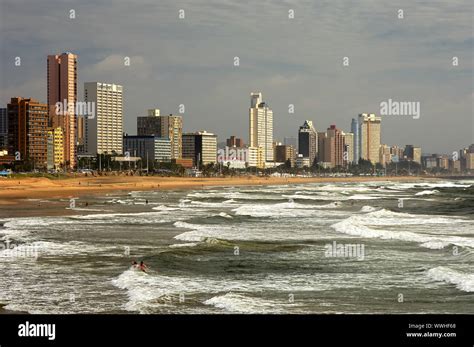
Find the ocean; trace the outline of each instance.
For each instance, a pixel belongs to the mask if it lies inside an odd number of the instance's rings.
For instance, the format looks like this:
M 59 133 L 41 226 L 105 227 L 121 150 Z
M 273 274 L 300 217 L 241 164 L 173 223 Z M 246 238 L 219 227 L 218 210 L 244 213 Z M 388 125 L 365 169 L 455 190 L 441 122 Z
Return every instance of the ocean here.
M 188 190 L 133 192 L 76 199 L 75 215 L 0 219 L 0 237 L 3 243 L 11 246 L 0 249 L 0 302 L 9 310 L 37 313 L 89 313 L 196 314 L 257 313 L 286 314 L 441 313 L 474 314 L 474 180 L 447 180 L 424 182 L 390 182 L 293 184 L 274 186 L 229 187 Z M 131 267 L 132 260 L 143 261 L 149 266 L 149 273 L 144 273 Z M 57 200 L 53 203 L 70 209 L 70 200 Z M 41 205 L 54 202 L 42 199 Z

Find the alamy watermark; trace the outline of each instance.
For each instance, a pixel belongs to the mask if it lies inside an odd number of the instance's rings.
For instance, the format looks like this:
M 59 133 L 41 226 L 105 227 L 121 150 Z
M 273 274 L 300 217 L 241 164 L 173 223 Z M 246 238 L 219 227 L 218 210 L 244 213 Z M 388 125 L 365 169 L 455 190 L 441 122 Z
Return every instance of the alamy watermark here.
M 355 258 L 360 261 L 365 259 L 365 244 L 344 244 L 333 241 L 332 244 L 326 244 L 325 247 L 325 254 L 324 252 L 325 257 L 344 258 Z
M 89 119 L 94 119 L 96 115 L 96 107 L 95 102 L 68 102 L 65 98 L 62 102 L 57 102 L 55 105 L 55 111 L 57 115 L 76 114 L 74 115 L 85 116 Z
M 12 242 L 8 238 L 0 242 L 0 258 L 32 258 L 37 259 L 39 255 L 39 251 L 40 247 L 37 245 L 28 245 L 26 244 L 22 245 L 18 245 Z
M 386 100 L 388 101 L 382 101 L 380 104 L 380 115 L 389 116 L 411 116 L 415 119 L 419 119 L 421 114 L 420 107 L 420 102 L 416 101 L 395 101 L 391 99 Z
M 218 163 L 224 163 L 236 161 L 244 162 L 248 162 L 249 155 L 248 150 L 247 148 L 243 148 L 231 147 L 226 146 L 224 149 L 219 149 L 217 152 L 217 159 Z

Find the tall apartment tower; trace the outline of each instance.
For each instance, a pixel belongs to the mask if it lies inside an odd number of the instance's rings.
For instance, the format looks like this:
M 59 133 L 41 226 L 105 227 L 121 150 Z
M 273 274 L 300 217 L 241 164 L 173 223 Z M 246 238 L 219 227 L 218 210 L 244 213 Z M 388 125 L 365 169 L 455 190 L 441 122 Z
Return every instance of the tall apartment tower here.
M 0 150 L 3 150 L 8 148 L 8 121 L 7 108 L 0 108 Z
M 381 117 L 379 117 L 374 114 L 368 114 L 364 113 L 359 115 L 358 119 L 359 129 L 359 140 L 360 158 L 366 160 L 370 160 L 374 164 L 379 162 L 379 150 L 381 142 Z
M 315 161 L 318 154 L 318 135 L 313 125 L 312 121 L 305 120 L 304 124 L 299 128 L 298 137 L 298 153 L 305 157 L 309 158 L 311 167 Z
M 251 103 L 249 111 L 249 147 L 261 147 L 263 150 L 263 161 L 274 161 L 273 136 L 273 113 L 266 103 L 262 101 L 262 93 L 258 92 L 256 93 L 251 93 Z
M 122 154 L 123 150 L 123 88 L 121 85 L 99 82 L 88 82 L 84 84 L 84 101 L 88 103 L 95 103 L 95 117 L 85 117 L 85 132 L 84 147 L 85 153 L 94 154 L 113 153 Z
M 49 113 L 50 126 L 54 128 L 60 127 L 63 131 L 64 147 L 64 159 L 69 168 L 74 168 L 76 165 L 77 125 L 77 116 L 73 109 L 62 110 L 62 112 L 57 113 L 56 103 L 60 102 L 67 105 L 75 106 L 77 101 L 77 55 L 67 52 L 60 55 L 48 55 L 47 60 L 47 101 Z
M 7 106 L 8 120 L 8 149 L 10 155 L 16 155 L 17 151 L 20 155 L 20 160 L 29 161 L 37 168 L 46 168 L 47 164 L 48 125 L 49 121 L 48 112 L 48 106 L 30 98 L 14 97 Z
M 182 116 L 175 115 L 169 114 L 171 115 L 160 116 L 160 109 L 148 109 L 148 115 L 143 117 L 137 117 L 137 132 L 138 136 L 148 136 L 152 135 L 165 138 L 169 138 L 171 142 L 171 153 L 172 159 L 181 159 L 182 157 L 183 146 L 182 141 L 182 135 L 183 123 Z
M 343 132 L 342 134 L 344 138 L 344 164 L 350 164 L 354 163 L 354 134 L 350 132 L 349 133 L 345 133 Z
M 358 163 L 360 156 L 360 146 L 359 125 L 357 119 L 353 118 L 352 117 L 351 127 L 351 131 L 353 134 L 353 160 L 354 164 L 358 164 Z
M 342 166 L 345 164 L 344 159 L 344 137 L 342 131 L 334 126 L 336 125 L 331 125 L 327 130 L 327 137 L 329 141 L 331 147 L 329 151 L 328 150 L 330 156 L 327 161 L 331 162 L 331 166 L 334 167 Z M 327 150 L 327 145 L 326 148 Z

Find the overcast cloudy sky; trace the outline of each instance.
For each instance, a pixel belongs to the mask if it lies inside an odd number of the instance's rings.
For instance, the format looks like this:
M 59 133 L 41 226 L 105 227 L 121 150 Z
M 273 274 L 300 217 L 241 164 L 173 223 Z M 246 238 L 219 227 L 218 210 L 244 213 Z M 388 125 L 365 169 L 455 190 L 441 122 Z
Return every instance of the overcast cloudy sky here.
M 150 108 L 160 108 L 162 113 L 177 113 L 179 104 L 185 104 L 184 125 L 186 131 L 204 129 L 217 133 L 221 142 L 232 133 L 247 140 L 249 96 L 251 91 L 261 91 L 274 112 L 274 137 L 282 141 L 284 136 L 296 136 L 298 128 L 306 118 L 312 120 L 319 132 L 332 124 L 349 131 L 351 118 L 362 112 L 380 113 L 380 102 L 390 98 L 397 101 L 417 101 L 421 103 L 421 115 L 418 120 L 408 116 L 385 116 L 382 121 L 382 142 L 392 145 L 414 144 L 422 146 L 423 152 L 450 152 L 474 143 L 473 82 L 473 0 L 400 0 L 321 1 L 313 0 L 275 1 L 215 0 L 75 0 L 0 0 L 1 58 L 0 83 L 0 105 L 5 107 L 11 96 L 33 97 L 46 102 L 46 55 L 70 51 L 78 55 L 78 90 L 82 100 L 83 82 L 98 81 L 122 84 L 125 89 L 125 132 L 136 134 L 136 118 Z M 288 104 L 295 104 L 295 114 L 288 114 Z M 124 66 L 124 57 L 131 57 L 131 66 Z M 185 19 L 178 19 L 179 9 L 184 9 Z M 458 57 L 460 66 L 452 66 L 453 57 Z M 343 67 L 343 57 L 349 57 L 349 66 Z M 70 19 L 70 9 L 75 9 L 76 19 Z M 398 19 L 398 9 L 403 9 L 404 19 Z M 14 65 L 17 56 L 22 58 L 19 68 Z M 295 19 L 288 19 L 289 10 L 294 10 Z M 241 66 L 234 66 L 234 57 L 239 57 Z

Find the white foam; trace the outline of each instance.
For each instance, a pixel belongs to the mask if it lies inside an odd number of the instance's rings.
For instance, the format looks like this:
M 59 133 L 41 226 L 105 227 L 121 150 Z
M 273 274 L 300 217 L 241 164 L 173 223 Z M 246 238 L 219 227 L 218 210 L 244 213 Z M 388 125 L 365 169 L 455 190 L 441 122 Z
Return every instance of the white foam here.
M 414 195 L 419 196 L 430 195 L 435 194 L 440 192 L 437 190 L 423 190 L 425 191 L 418 192 Z
M 171 207 L 163 205 L 160 205 L 152 208 L 153 210 L 166 211 L 173 211 L 180 210 L 180 208 Z
M 245 215 L 255 217 L 270 217 L 274 218 L 289 217 L 309 217 L 321 213 L 317 210 L 324 209 L 335 209 L 341 206 L 341 204 L 337 202 L 333 202 L 323 205 L 309 205 L 292 202 L 284 202 L 286 203 L 268 204 L 247 204 L 232 210 L 237 215 Z
M 169 245 L 170 248 L 181 248 L 190 247 L 194 247 L 198 245 L 198 243 L 190 242 L 186 243 L 182 243 Z
M 247 296 L 246 295 L 229 292 L 223 295 L 216 296 L 203 302 L 206 305 L 211 305 L 217 308 L 222 309 L 227 312 L 234 313 L 280 313 L 284 312 L 276 307 L 275 302 Z
M 232 216 L 224 212 L 221 212 L 217 215 L 224 218 L 230 219 L 234 218 Z
M 360 211 L 361 212 L 373 212 L 377 210 L 377 208 L 371 206 L 365 205 L 367 206 L 363 206 Z
M 453 270 L 447 267 L 440 266 L 427 271 L 427 276 L 432 279 L 436 281 L 443 281 L 450 284 L 454 284 L 459 290 L 467 292 L 474 292 L 474 274 L 470 274 Z
M 301 291 L 322 291 L 329 290 L 336 285 L 341 288 L 355 288 L 359 285 L 357 281 L 346 281 L 341 277 L 346 275 L 324 274 L 294 274 L 290 276 L 286 274 L 266 274 L 259 276 L 242 275 L 237 278 L 214 277 L 194 275 L 192 277 L 175 275 L 169 276 L 151 272 L 147 277 L 139 272 L 128 269 L 111 281 L 116 287 L 126 290 L 129 300 L 124 306 L 126 310 L 145 313 L 157 310 L 169 309 L 171 312 L 177 308 L 172 304 L 179 305 L 179 295 L 183 293 L 187 297 L 197 294 L 207 294 L 211 297 L 203 303 L 221 308 L 230 312 L 251 313 L 263 313 L 269 310 L 278 311 L 278 302 L 271 302 L 261 298 L 250 297 L 247 293 L 252 293 L 257 296 L 264 291 L 278 291 L 295 293 Z M 383 285 L 383 278 L 379 275 L 369 279 L 377 288 L 377 280 Z M 284 309 L 288 304 L 284 302 L 280 308 Z
M 467 188 L 471 187 L 471 184 L 464 184 L 446 181 L 442 181 L 440 182 L 434 182 L 430 183 L 424 182 L 402 183 L 399 183 L 394 186 L 395 189 L 404 189 L 402 190 L 409 189 L 423 187 L 431 189 L 442 188 Z
M 393 212 L 383 209 L 378 211 L 372 212 L 365 214 L 354 215 L 342 221 L 332 225 L 336 231 L 347 234 L 367 238 L 372 238 L 389 239 L 412 242 L 418 242 L 423 247 L 433 249 L 439 249 L 445 247 L 450 244 L 466 247 L 474 247 L 474 239 L 465 237 L 442 235 L 435 235 L 424 233 L 411 232 L 400 230 L 388 230 L 379 226 L 389 226 L 430 224 L 448 223 L 452 224 L 465 222 L 470 223 L 470 220 L 458 220 L 454 218 L 432 217 L 423 215 L 419 216 Z M 377 230 L 369 226 L 378 226 Z

